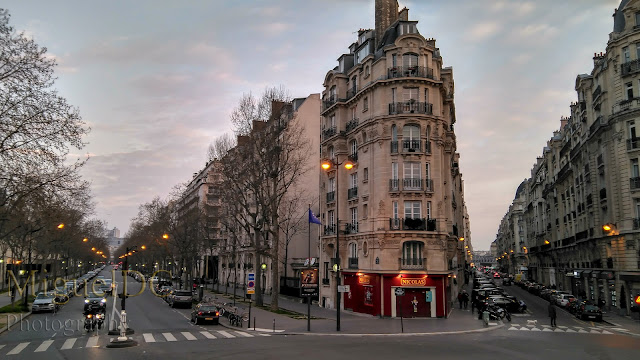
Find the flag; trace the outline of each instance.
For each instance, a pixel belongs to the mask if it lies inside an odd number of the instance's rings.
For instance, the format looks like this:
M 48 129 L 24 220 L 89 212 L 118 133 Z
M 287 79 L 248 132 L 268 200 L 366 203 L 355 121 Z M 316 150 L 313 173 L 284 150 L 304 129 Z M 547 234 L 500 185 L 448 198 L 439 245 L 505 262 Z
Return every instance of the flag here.
M 311 210 L 310 208 L 308 211 L 309 223 L 313 223 L 321 225 L 321 221 L 315 216 Z

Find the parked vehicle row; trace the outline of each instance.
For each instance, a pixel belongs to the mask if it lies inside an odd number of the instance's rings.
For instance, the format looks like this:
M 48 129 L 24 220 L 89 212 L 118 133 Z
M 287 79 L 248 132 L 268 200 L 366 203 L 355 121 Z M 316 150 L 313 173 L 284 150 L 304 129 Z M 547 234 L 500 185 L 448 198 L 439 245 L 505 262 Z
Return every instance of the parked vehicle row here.
M 525 302 L 516 298 L 515 296 L 510 295 L 503 289 L 496 284 L 496 282 L 502 281 L 503 276 L 495 277 L 493 273 L 485 274 L 478 273 L 474 281 L 474 289 L 472 290 L 471 299 L 473 306 L 479 309 L 485 309 L 489 310 L 490 314 L 496 315 L 501 318 L 507 317 L 510 321 L 510 313 L 521 313 L 526 311 L 527 307 Z M 505 310 L 502 311 L 497 309 Z
M 51 290 L 38 292 L 31 306 L 32 313 L 48 311 L 55 312 L 59 310 L 61 306 L 67 303 L 71 297 L 81 294 L 81 292 L 87 285 L 105 266 L 102 266 L 85 274 L 74 280 L 68 280 L 61 286 L 56 286 Z
M 553 288 L 549 288 L 541 284 L 530 281 L 521 281 L 516 284 L 531 293 L 536 295 L 565 309 L 578 318 L 586 320 L 602 321 L 602 313 L 600 309 L 588 299 L 580 299 L 566 291 L 558 290 Z

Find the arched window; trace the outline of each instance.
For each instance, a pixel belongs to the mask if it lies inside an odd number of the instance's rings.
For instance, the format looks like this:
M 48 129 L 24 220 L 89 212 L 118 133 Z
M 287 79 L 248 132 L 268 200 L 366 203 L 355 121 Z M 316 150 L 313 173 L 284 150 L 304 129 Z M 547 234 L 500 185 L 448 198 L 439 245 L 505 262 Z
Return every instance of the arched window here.
M 414 54 L 404 54 L 403 57 L 403 66 L 408 67 L 418 66 L 418 55 Z
M 415 267 L 422 267 L 424 263 L 423 252 L 424 244 L 419 241 L 408 241 L 403 243 L 402 252 L 402 266 Z
M 421 147 L 420 134 L 420 130 L 419 126 L 415 125 L 405 125 L 403 128 L 403 136 L 402 147 L 404 152 L 412 152 L 419 151 Z

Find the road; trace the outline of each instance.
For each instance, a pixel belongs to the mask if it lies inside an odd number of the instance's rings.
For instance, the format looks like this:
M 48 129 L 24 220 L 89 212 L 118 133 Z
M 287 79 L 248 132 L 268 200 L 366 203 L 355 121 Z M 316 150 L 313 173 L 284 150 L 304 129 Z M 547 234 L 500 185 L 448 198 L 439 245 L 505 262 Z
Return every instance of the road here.
M 547 302 L 514 286 L 506 290 L 527 302 L 530 312 L 521 316 L 514 316 L 512 322 L 495 330 L 485 332 L 448 335 L 423 335 L 419 336 L 346 334 L 326 335 L 284 335 L 234 330 L 218 325 L 194 325 L 189 320 L 190 309 L 173 309 L 146 288 L 140 295 L 127 298 L 126 308 L 131 327 L 136 331 L 130 337 L 138 342 L 138 346 L 120 349 L 105 348 L 113 336 L 108 336 L 106 329 L 88 334 L 81 328 L 83 299 L 79 297 L 73 298 L 56 314 L 35 314 L 29 317 L 29 328 L 24 324 L 0 335 L 0 359 L 152 359 L 176 357 L 194 359 L 281 359 L 285 358 L 328 359 L 362 358 L 367 359 L 411 358 L 456 359 L 494 359 L 498 358 L 521 359 L 637 359 L 640 352 L 640 337 L 618 331 L 615 324 L 594 324 L 576 319 L 563 311 L 559 311 L 558 328 L 552 330 L 547 325 L 546 306 Z M 128 277 L 128 293 L 137 293 L 142 285 Z M 118 271 L 114 277 L 121 289 L 123 280 Z M 109 311 L 115 299 L 118 310 L 120 303 L 119 299 L 110 298 L 108 304 Z M 535 325 L 528 324 L 527 320 L 538 320 Z M 75 324 L 70 328 L 56 324 Z M 101 275 L 109 276 L 108 268 Z

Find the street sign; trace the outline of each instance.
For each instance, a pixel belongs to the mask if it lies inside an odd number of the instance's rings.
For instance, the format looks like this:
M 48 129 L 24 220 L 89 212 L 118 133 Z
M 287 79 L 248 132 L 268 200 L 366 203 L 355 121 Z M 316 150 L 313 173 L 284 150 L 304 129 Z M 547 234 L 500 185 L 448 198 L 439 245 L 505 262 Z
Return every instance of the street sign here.
M 247 290 L 247 294 L 255 294 L 255 273 L 248 273 Z
M 405 292 L 403 288 L 395 288 L 395 295 L 397 296 L 401 296 L 405 295 Z
M 636 304 L 640 305 L 640 295 L 639 295 L 634 299 L 636 300 L 634 300 Z
M 338 292 L 345 293 L 351 292 L 350 291 L 350 285 L 344 285 L 342 286 L 338 286 Z
M 432 302 L 432 292 L 431 290 L 427 290 L 426 293 L 426 302 L 428 303 Z
M 301 270 L 301 280 L 300 295 L 304 297 L 307 296 L 318 296 L 318 271 L 317 267 L 312 269 L 307 269 Z

